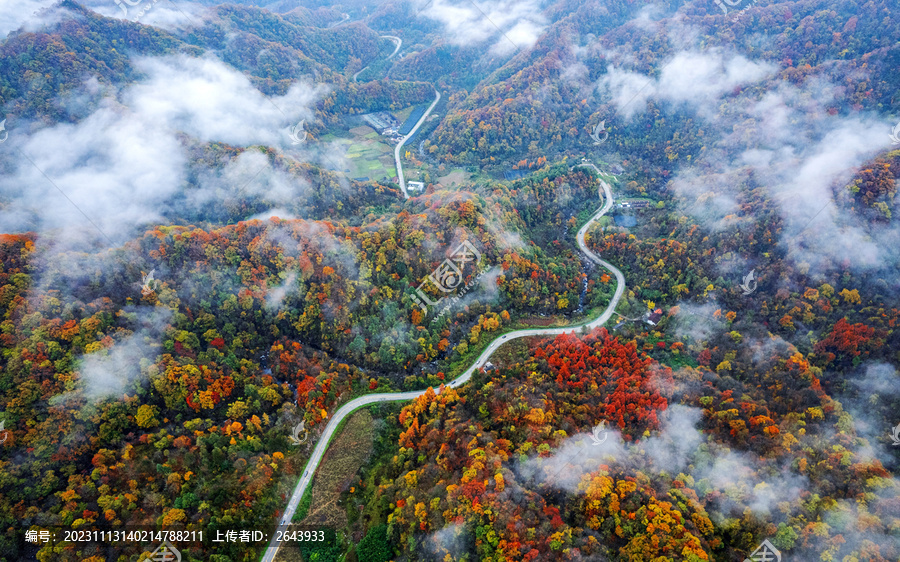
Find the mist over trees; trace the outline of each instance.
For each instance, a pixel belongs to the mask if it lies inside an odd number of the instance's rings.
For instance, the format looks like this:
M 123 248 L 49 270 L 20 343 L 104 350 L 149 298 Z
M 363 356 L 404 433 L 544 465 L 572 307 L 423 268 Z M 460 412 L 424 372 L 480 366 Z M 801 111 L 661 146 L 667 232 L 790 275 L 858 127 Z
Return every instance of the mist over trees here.
M 316 444 L 343 404 L 366 394 L 424 390 L 412 401 L 371 406 L 364 439 L 341 426 L 363 451 L 355 457 L 331 447 L 292 523 L 334 526 L 321 544 L 288 545 L 276 558 L 327 561 L 448 560 L 745 560 L 767 539 L 788 560 L 890 561 L 900 559 L 898 319 L 898 225 L 893 209 L 900 166 L 898 8 L 886 0 L 747 1 L 734 9 L 699 0 L 683 3 L 450 1 L 185 3 L 122 8 L 114 3 L 31 0 L 21 9 L 0 8 L 0 104 L 4 117 L 0 158 L 0 560 L 135 560 L 149 557 L 148 543 L 27 542 L 28 529 L 274 530 Z M 587 232 L 586 247 L 623 272 L 625 292 L 605 326 L 556 336 L 511 339 L 464 386 L 448 387 L 492 341 L 515 330 L 577 325 L 602 313 L 616 293 L 616 277 L 581 253 L 575 234 L 605 202 L 601 182 L 610 182 L 616 205 Z M 442 99 L 397 159 L 425 188 L 405 199 L 394 169 L 357 178 L 349 170 L 381 169 L 369 150 L 393 161 L 393 140 L 366 126 L 361 115 L 381 110 L 402 117 L 433 101 L 437 89 Z M 179 544 L 184 560 L 257 560 L 265 543 Z M 446 264 L 463 242 L 478 250 L 478 261 L 454 270 Z

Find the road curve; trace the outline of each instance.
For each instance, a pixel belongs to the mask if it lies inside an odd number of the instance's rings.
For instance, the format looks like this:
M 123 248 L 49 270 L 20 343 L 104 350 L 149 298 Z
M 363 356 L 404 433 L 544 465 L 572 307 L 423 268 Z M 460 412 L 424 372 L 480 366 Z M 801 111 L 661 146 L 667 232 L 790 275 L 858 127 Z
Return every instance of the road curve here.
M 339 25 L 342 24 L 350 19 L 350 15 L 346 13 L 342 13 L 342 19 L 335 22 L 329 23 L 326 28 L 330 29 Z
M 389 39 L 396 44 L 394 51 L 388 56 L 386 60 L 389 60 L 395 56 L 399 50 L 402 44 L 402 38 L 395 36 L 378 36 L 381 38 L 385 38 Z M 359 74 L 366 69 L 370 65 L 367 65 L 361 69 L 353 75 L 352 79 L 355 83 Z
M 389 60 L 397 54 L 401 47 L 402 43 L 402 38 L 395 36 L 380 36 L 380 38 L 386 38 L 391 40 L 396 43 L 395 49 L 392 54 L 388 56 L 387 60 Z
M 395 148 L 394 154 L 399 183 L 405 199 L 409 199 L 409 195 L 407 191 L 400 158 L 400 151 L 402 147 L 416 132 L 430 114 L 439 101 L 441 97 L 440 93 L 435 88 L 435 99 L 413 128 L 398 144 Z
M 562 328 L 543 328 L 514 331 L 498 337 L 489 345 L 469 368 L 446 386 L 456 388 L 468 382 L 475 371 L 480 368 L 501 345 L 516 338 L 535 336 L 548 336 L 574 332 L 582 327 L 593 329 L 606 323 L 612 317 L 625 289 L 625 277 L 618 268 L 598 256 L 587 247 L 585 240 L 586 233 L 596 221 L 613 207 L 613 197 L 609 183 L 599 178 L 605 197 L 604 205 L 592 216 L 578 232 L 576 237 L 578 246 L 590 260 L 604 267 L 613 273 L 617 281 L 615 293 L 603 313 L 594 320 Z M 380 393 L 361 396 L 343 405 L 332 416 L 319 439 L 279 523 L 278 530 L 285 530 L 290 523 L 305 491 L 309 485 L 340 423 L 351 413 L 364 406 L 377 403 L 412 400 L 424 394 L 428 389 L 398 393 Z M 273 562 L 280 545 L 275 532 L 261 562 Z M 599 170 L 593 163 L 579 165 L 592 167 L 599 175 Z M 437 394 L 440 388 L 434 390 Z

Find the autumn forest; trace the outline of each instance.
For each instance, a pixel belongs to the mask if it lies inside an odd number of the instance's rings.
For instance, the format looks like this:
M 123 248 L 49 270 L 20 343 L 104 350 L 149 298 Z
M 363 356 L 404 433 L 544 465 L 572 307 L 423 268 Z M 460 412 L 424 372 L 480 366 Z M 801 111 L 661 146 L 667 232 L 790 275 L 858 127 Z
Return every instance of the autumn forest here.
M 29 0 L 27 9 L 0 8 L 0 315 L 0 561 L 150 561 L 170 547 L 186 562 L 742 561 L 896 562 L 900 556 L 900 224 L 893 217 L 900 165 L 900 16 L 890 0 L 696 0 L 398 1 L 250 0 L 243 2 Z

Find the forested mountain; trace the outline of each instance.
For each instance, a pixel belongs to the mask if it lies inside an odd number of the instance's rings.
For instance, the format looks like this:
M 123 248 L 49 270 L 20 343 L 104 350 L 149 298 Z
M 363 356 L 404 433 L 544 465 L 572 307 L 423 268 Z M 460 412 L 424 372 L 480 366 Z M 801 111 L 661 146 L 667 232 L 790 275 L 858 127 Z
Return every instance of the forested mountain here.
M 900 561 L 900 352 L 900 228 L 893 215 L 900 167 L 900 9 L 889 0 L 697 0 L 649 4 L 628 0 L 426 1 L 121 2 L 33 0 L 26 10 L 0 12 L 0 356 L 0 560 L 150 560 L 162 540 L 75 538 L 71 531 L 204 531 L 208 538 L 174 540 L 184 560 L 277 561 L 762 560 L 759 549 L 774 548 L 784 560 Z M 322 541 L 270 541 L 276 530 L 327 530 Z M 211 543 L 212 533 L 245 530 L 266 532 L 266 540 Z M 376 401 L 351 414 L 347 403 L 366 395 Z M 25 537 L 41 529 L 58 533 L 52 542 Z M 581 327 L 606 313 L 603 327 Z

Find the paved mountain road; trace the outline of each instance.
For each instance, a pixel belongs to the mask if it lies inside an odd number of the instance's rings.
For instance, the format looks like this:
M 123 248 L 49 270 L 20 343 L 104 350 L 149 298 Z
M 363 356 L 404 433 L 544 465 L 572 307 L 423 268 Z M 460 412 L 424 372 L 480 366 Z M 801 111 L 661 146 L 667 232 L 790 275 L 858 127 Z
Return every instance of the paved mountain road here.
M 399 51 L 402 44 L 402 38 L 395 36 L 379 36 L 382 38 L 387 38 L 395 42 L 396 44 L 395 50 L 388 56 L 387 60 L 389 60 L 395 56 Z
M 386 60 L 389 60 L 395 56 L 400 49 L 402 42 L 402 38 L 395 36 L 378 36 L 381 38 L 385 38 L 389 39 L 397 45 L 391 55 L 388 56 Z M 370 65 L 367 65 L 361 69 L 353 75 L 352 80 L 356 83 L 358 75 L 366 69 Z
M 394 154 L 399 183 L 405 199 L 409 199 L 400 159 L 400 152 L 402 147 L 417 131 L 431 113 L 439 101 L 441 97 L 440 93 L 435 88 L 435 99 L 413 128 L 398 144 L 395 148 Z
M 558 335 L 566 333 L 573 333 L 583 327 L 591 329 L 601 326 L 611 318 L 625 290 L 625 277 L 618 268 L 598 256 L 587 247 L 585 240 L 586 233 L 597 220 L 608 212 L 613 207 L 613 198 L 610 186 L 606 181 L 600 179 L 601 186 L 605 194 L 604 204 L 585 224 L 578 232 L 576 238 L 579 247 L 590 260 L 612 272 L 616 277 L 617 285 L 613 296 L 604 312 L 594 320 L 566 327 L 519 330 L 497 337 L 482 353 L 470 367 L 446 386 L 456 388 L 468 382 L 475 371 L 483 366 L 495 351 L 502 345 L 514 339 L 525 337 Z M 318 441 L 303 473 L 289 501 L 278 530 L 286 530 L 295 513 L 304 492 L 308 488 L 333 436 L 342 421 L 354 411 L 364 406 L 384 402 L 407 401 L 412 400 L 424 394 L 427 390 L 396 393 L 380 393 L 361 396 L 345 404 L 332 415 Z M 274 535 L 261 562 L 273 562 L 281 543 Z M 599 174 L 599 170 L 594 164 L 581 164 L 592 168 Z M 432 109 L 440 97 L 438 93 Z M 440 389 L 433 389 L 438 394 Z

